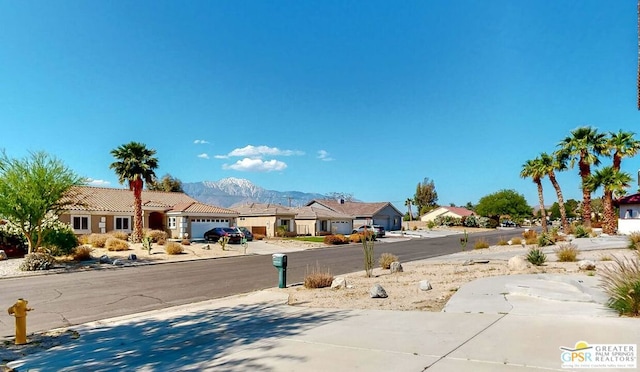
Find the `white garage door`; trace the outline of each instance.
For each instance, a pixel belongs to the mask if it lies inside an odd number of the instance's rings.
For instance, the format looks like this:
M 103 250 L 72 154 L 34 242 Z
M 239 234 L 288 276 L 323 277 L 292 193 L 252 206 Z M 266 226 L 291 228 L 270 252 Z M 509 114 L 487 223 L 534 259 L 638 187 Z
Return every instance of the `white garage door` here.
M 335 220 L 337 221 L 332 221 L 332 231 L 335 231 L 336 234 L 340 234 L 347 235 L 351 234 L 352 228 L 352 226 L 351 221 L 343 221 Z
M 219 218 L 221 219 L 209 218 L 192 218 L 191 221 L 191 239 L 204 239 L 204 233 L 209 230 L 215 227 L 229 227 L 230 223 L 229 219 Z

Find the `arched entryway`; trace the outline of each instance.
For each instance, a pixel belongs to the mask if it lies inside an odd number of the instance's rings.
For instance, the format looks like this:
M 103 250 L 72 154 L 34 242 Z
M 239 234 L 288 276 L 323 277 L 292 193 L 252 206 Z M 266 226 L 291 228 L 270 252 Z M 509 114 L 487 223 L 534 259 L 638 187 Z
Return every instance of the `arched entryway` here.
M 159 230 L 164 231 L 165 229 L 164 218 L 164 214 L 159 212 L 151 212 L 149 215 L 149 229 L 154 230 Z

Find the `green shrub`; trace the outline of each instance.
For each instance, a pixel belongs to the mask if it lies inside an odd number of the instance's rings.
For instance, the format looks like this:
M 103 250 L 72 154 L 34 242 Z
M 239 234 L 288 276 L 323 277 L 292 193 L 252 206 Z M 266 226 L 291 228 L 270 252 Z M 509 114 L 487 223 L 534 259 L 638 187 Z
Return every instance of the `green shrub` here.
M 72 256 L 74 261 L 84 261 L 91 260 L 92 258 L 91 253 L 93 249 L 91 247 L 82 245 L 73 249 Z
M 97 248 L 105 248 L 106 243 L 110 236 L 106 234 L 97 234 L 95 233 L 90 235 L 88 239 L 88 243 Z
M 114 237 L 110 237 L 106 240 L 105 247 L 108 251 L 125 251 L 129 249 L 129 244 L 127 241 L 123 240 Z
M 399 261 L 397 256 L 390 253 L 382 253 L 379 259 L 379 263 L 382 269 L 389 269 L 391 265 L 392 261 L 393 262 Z
M 573 262 L 577 261 L 578 251 L 577 246 L 570 243 L 566 244 L 561 244 L 555 251 L 558 261 L 563 262 Z
M 538 246 L 541 247 L 550 246 L 555 244 L 555 242 L 550 234 L 544 233 L 542 233 L 542 234 L 538 236 L 537 243 Z
M 470 215 L 465 218 L 463 222 L 463 226 L 470 227 L 479 227 L 480 225 L 479 219 L 474 215 Z
M 107 233 L 109 235 L 115 238 L 126 241 L 129 239 L 129 234 L 125 232 L 121 231 L 114 230 Z
M 337 234 L 335 235 L 328 235 L 323 238 L 323 242 L 324 244 L 333 245 L 337 245 L 346 244 L 350 241 L 343 235 L 341 234 Z
M 530 249 L 526 257 L 527 261 L 536 266 L 540 266 L 544 264 L 545 263 L 547 258 L 543 251 L 541 249 L 537 248 L 534 248 Z
M 634 230 L 629 236 L 629 243 L 628 247 L 631 249 L 640 250 L 638 249 L 640 246 L 640 232 L 635 232 Z
M 56 261 L 54 257 L 47 253 L 43 252 L 38 252 L 34 253 L 25 255 L 24 261 L 20 264 L 19 269 L 23 271 L 30 271 L 47 270 L 53 268 Z
M 168 242 L 165 248 L 165 252 L 170 255 L 175 255 L 182 254 L 184 250 L 181 244 L 180 244 L 176 242 Z
M 73 250 L 73 249 L 79 245 L 79 241 L 77 237 L 68 225 L 63 228 L 58 227 L 48 230 L 44 237 L 43 241 L 41 245 L 49 253 L 54 256 L 62 256 L 69 255 Z
M 484 249 L 489 248 L 490 245 L 489 244 L 484 238 L 480 238 L 474 242 L 474 249 Z
M 577 238 L 585 238 L 590 236 L 592 231 L 590 228 L 586 228 L 585 226 L 581 225 L 577 225 L 574 229 L 574 236 Z
M 622 315 L 627 315 L 636 316 L 640 315 L 640 260 L 638 257 L 621 259 L 623 258 L 614 257 L 614 263 L 611 265 L 607 265 L 600 270 L 601 280 L 601 285 L 609 297 L 607 305 Z

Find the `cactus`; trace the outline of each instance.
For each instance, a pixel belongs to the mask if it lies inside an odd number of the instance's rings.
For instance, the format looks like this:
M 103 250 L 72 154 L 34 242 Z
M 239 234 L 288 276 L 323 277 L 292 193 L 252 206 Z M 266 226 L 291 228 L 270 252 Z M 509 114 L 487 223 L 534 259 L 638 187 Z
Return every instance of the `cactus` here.
M 229 241 L 229 237 L 227 236 L 222 236 L 218 241 L 219 245 L 220 244 L 223 251 L 226 250 L 226 245 L 227 245 Z
M 147 251 L 149 255 L 150 253 L 151 255 L 152 245 L 152 241 L 153 241 L 152 237 L 148 236 L 146 236 L 142 239 L 142 243 L 143 249 Z
M 364 254 L 365 274 L 368 278 L 372 277 L 372 272 L 374 265 L 374 247 L 375 237 L 373 234 L 369 234 L 365 233 L 362 237 L 362 241 Z
M 466 230 L 466 228 L 463 233 L 465 235 L 461 238 L 460 239 L 460 243 L 462 247 L 463 252 L 464 251 L 468 242 L 468 234 Z

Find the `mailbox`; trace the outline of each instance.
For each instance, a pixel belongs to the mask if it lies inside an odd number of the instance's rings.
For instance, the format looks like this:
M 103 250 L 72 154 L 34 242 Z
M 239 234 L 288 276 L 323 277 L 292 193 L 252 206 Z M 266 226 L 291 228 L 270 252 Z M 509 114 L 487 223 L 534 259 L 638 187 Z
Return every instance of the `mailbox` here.
M 273 266 L 277 268 L 279 273 L 279 281 L 278 288 L 286 288 L 286 276 L 287 260 L 287 256 L 284 254 L 277 253 L 272 255 L 272 260 Z

